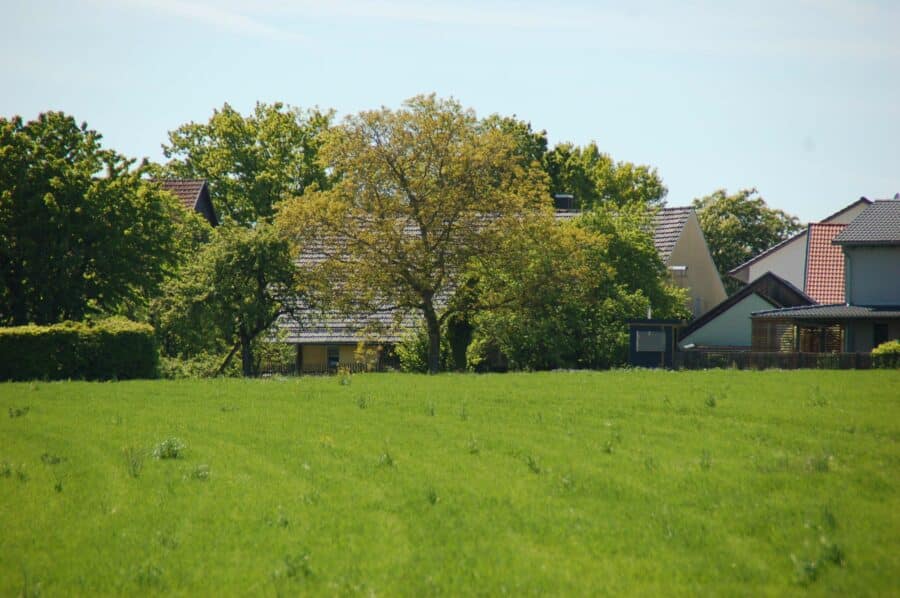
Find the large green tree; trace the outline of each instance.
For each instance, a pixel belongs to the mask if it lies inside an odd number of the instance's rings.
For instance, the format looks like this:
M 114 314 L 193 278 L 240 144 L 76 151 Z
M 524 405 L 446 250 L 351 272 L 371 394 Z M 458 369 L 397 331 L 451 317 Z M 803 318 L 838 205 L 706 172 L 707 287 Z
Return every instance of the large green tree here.
M 740 190 L 730 196 L 725 189 L 717 190 L 711 194 L 694 200 L 693 205 L 697 212 L 699 221 L 714 261 L 726 286 L 733 292 L 738 284 L 726 275 L 730 270 L 770 247 L 798 232 L 802 227 L 797 218 L 781 210 L 770 208 L 754 188 Z
M 88 314 L 120 311 L 124 306 L 140 304 L 155 293 L 167 270 L 177 261 L 178 248 L 176 228 L 182 209 L 169 195 L 141 179 L 148 167 L 101 146 L 101 135 L 62 112 L 47 112 L 26 123 L 21 117 L 0 118 L 0 320 L 3 324 L 50 323 L 68 319 L 79 320 Z
M 471 316 L 476 335 L 469 355 L 474 362 L 488 346 L 500 350 L 515 368 L 542 369 L 565 367 L 607 367 L 623 363 L 627 352 L 627 319 L 644 317 L 650 307 L 657 317 L 681 317 L 685 315 L 685 292 L 668 284 L 665 269 L 655 249 L 646 224 L 652 213 L 646 206 L 631 205 L 624 208 L 601 205 L 577 220 L 561 223 L 533 218 L 505 236 L 498 250 L 478 262 L 473 277 L 476 283 L 472 292 L 481 308 Z
M 212 201 L 219 212 L 241 224 L 247 225 L 272 217 L 275 203 L 285 198 L 300 194 L 310 186 L 327 187 L 329 178 L 317 159 L 321 135 L 329 126 L 332 114 L 314 109 L 305 111 L 279 103 L 269 104 L 257 103 L 252 113 L 245 116 L 226 103 L 205 123 L 187 123 L 169 133 L 169 143 L 163 145 L 164 155 L 170 159 L 163 170 L 163 175 L 178 178 L 200 178 L 209 180 Z
M 582 147 L 569 143 L 560 143 L 544 155 L 543 163 L 551 181 L 551 192 L 556 193 L 572 193 L 581 210 L 604 204 L 622 206 L 633 203 L 648 206 L 663 205 L 667 190 L 655 169 L 644 165 L 637 165 L 624 161 L 616 161 L 608 154 L 601 152 L 594 142 Z
M 400 110 L 381 109 L 352 116 L 325 134 L 321 154 L 325 166 L 339 178 L 331 190 L 313 188 L 281 207 L 280 224 L 302 251 L 315 252 L 318 261 L 309 265 L 304 274 L 331 302 L 348 310 L 370 310 L 385 305 L 422 314 L 429 337 L 429 371 L 439 371 L 442 324 L 455 312 L 448 298 L 459 287 L 470 261 L 491 253 L 507 221 L 550 207 L 545 175 L 536 163 L 527 164 L 519 157 L 517 139 L 499 126 L 486 126 L 456 101 L 420 95 L 405 102 Z
M 189 358 L 202 354 L 225 354 L 217 373 L 224 371 L 239 350 L 244 376 L 254 375 L 254 341 L 272 327 L 277 317 L 289 307 L 285 299 L 296 286 L 296 269 L 291 259 L 289 244 L 267 223 L 248 228 L 227 222 L 215 230 L 193 259 L 185 263 L 179 273 L 166 284 L 162 297 L 156 302 L 154 322 L 159 330 L 164 351 L 168 354 Z

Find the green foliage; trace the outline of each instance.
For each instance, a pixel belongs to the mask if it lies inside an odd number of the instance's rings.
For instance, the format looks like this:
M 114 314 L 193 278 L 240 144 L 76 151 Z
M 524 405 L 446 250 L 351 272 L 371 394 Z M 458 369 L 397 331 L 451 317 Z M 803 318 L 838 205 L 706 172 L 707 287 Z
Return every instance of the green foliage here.
M 41 113 L 36 120 L 24 123 L 20 117 L 0 118 L 0 323 L 7 325 L 48 324 L 66 320 L 80 320 L 91 314 L 133 311 L 156 292 L 166 273 L 178 259 L 177 222 L 184 211 L 172 197 L 142 179 L 149 167 L 100 146 L 101 135 L 61 112 Z
M 311 249 L 324 258 L 306 267 L 303 274 L 312 299 L 335 310 L 358 312 L 389 306 L 420 313 L 426 324 L 429 337 L 429 372 L 439 370 L 442 324 L 455 313 L 436 300 L 458 288 L 470 259 L 490 253 L 508 221 L 549 208 L 545 175 L 536 163 L 523 164 L 518 138 L 500 125 L 485 125 L 455 100 L 441 100 L 432 95 L 410 98 L 400 110 L 383 109 L 358 113 L 326 132 L 320 154 L 328 169 L 340 180 L 330 189 L 308 188 L 302 196 L 279 207 L 279 224 L 298 245 L 298 250 Z
M 617 162 L 608 154 L 601 152 L 594 142 L 580 148 L 570 143 L 559 144 L 544 155 L 543 162 L 551 181 L 550 189 L 554 193 L 573 193 L 579 208 L 587 209 L 606 204 L 621 206 L 639 204 L 646 207 L 662 205 L 668 191 L 654 168 L 622 161 Z
M 720 189 L 707 196 L 695 199 L 693 203 L 710 252 L 723 280 L 730 292 L 736 289 L 738 283 L 727 276 L 728 271 L 802 229 L 797 218 L 777 209 L 769 208 L 763 198 L 759 197 L 756 189 L 743 189 L 730 196 L 725 189 Z
M 174 437 L 170 437 L 156 445 L 152 452 L 154 458 L 159 459 L 177 459 L 183 456 L 186 445 L 179 439 Z
M 405 372 L 428 373 L 428 356 L 429 344 L 428 331 L 423 325 L 407 333 L 395 347 L 394 351 L 399 361 L 401 370 Z M 444 371 L 455 369 L 449 339 L 445 331 L 441 338 L 440 369 Z
M 154 316 L 166 356 L 204 362 L 212 355 L 226 355 L 218 367 L 207 375 L 224 373 L 239 348 L 241 352 L 241 370 L 244 375 L 253 375 L 258 364 L 253 355 L 254 343 L 260 335 L 270 329 L 275 320 L 286 309 L 283 300 L 287 290 L 295 287 L 295 267 L 291 260 L 288 243 L 278 235 L 270 225 L 260 224 L 252 230 L 227 222 L 213 231 L 209 242 L 200 249 L 194 260 L 185 264 L 176 276 L 166 284 L 163 296 L 154 304 Z M 172 370 L 172 375 L 178 376 L 177 370 Z
M 684 292 L 666 284 L 665 270 L 654 247 L 639 205 L 619 209 L 612 206 L 599 207 L 575 223 L 558 224 L 550 218 L 523 221 L 518 230 L 510 229 L 498 251 L 480 260 L 473 269 L 477 301 L 483 308 L 471 317 L 477 333 L 467 355 L 469 368 L 479 369 L 492 348 L 502 352 L 515 369 L 536 369 L 606 367 L 622 364 L 626 360 L 628 336 L 626 320 L 644 316 L 651 305 L 657 317 L 680 317 L 684 315 Z
M 875 367 L 886 368 L 900 368 L 900 340 L 892 340 L 881 344 L 872 350 L 873 363 Z
M 67 379 L 105 380 L 110 379 L 153 378 L 157 375 L 158 353 L 153 327 L 119 318 L 111 318 L 90 323 L 65 322 L 48 326 L 31 325 L 16 327 L 0 328 L 0 380 Z
M 328 129 L 332 117 L 330 112 L 322 112 L 316 109 L 305 111 L 278 103 L 271 104 L 257 103 L 252 114 L 244 116 L 227 104 L 215 111 L 207 123 L 188 123 L 169 133 L 169 144 L 163 146 L 165 156 L 171 159 L 164 168 L 165 175 L 180 178 L 202 178 L 209 181 L 211 199 L 219 212 L 246 226 L 273 216 L 275 204 L 285 198 L 301 194 L 309 187 L 328 187 L 329 179 L 325 171 L 317 161 L 321 133 Z

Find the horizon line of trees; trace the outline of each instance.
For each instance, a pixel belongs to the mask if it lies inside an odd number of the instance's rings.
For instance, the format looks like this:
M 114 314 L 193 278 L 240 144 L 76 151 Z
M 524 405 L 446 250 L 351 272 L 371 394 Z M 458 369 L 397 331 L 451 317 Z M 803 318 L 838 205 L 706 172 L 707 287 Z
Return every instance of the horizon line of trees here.
M 34 121 L 0 118 L 0 322 L 3 326 L 120 316 L 154 325 L 164 358 L 195 374 L 234 371 L 238 354 L 243 375 L 255 374 L 260 351 L 278 351 L 264 340 L 277 318 L 294 304 L 284 298 L 296 296 L 314 307 L 361 312 L 388 304 L 420 315 L 425 325 L 419 342 L 411 338 L 407 348 L 419 346 L 418 363 L 429 371 L 478 365 L 489 350 L 501 351 L 516 368 L 608 367 L 624 360 L 625 320 L 646 313 L 648 307 L 661 316 L 686 317 L 683 291 L 672 286 L 652 241 L 651 214 L 664 205 L 667 190 L 655 168 L 615 160 L 592 143 L 582 147 L 562 142 L 549 149 L 545 131 L 534 131 L 529 123 L 496 114 L 481 118 L 455 100 L 423 95 L 408 99 L 401 108 L 364 111 L 335 123 L 334 111 L 304 110 L 280 103 L 260 103 L 246 116 L 226 104 L 203 123 L 187 123 L 169 132 L 164 148 L 165 165 L 133 160 L 100 145 L 101 135 L 60 112 L 41 113 Z M 721 274 L 799 229 L 798 219 L 768 206 L 753 188 L 730 195 L 723 189 L 693 201 L 715 261 Z M 149 179 L 204 178 L 223 224 L 214 230 Z M 553 193 L 572 193 L 585 216 L 561 225 L 551 218 Z M 345 241 L 313 265 L 297 267 L 295 257 L 328 237 Z

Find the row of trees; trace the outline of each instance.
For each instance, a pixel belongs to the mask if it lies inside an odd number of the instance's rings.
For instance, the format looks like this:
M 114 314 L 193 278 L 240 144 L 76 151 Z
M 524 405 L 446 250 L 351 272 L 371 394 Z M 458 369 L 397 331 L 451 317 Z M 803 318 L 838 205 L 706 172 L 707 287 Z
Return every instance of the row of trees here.
M 625 318 L 642 316 L 650 306 L 658 316 L 684 316 L 682 292 L 668 285 L 665 270 L 653 246 L 650 227 L 653 210 L 663 204 L 667 189 L 654 169 L 613 160 L 592 144 L 581 148 L 565 143 L 548 150 L 547 135 L 514 118 L 495 116 L 481 119 L 455 101 L 419 95 L 397 110 L 366 111 L 335 124 L 332 113 L 263 103 L 245 117 L 226 104 L 205 123 L 188 123 L 171 132 L 164 148 L 167 164 L 137 163 L 100 146 L 100 135 L 61 113 L 41 114 L 36 121 L 0 120 L 0 319 L 5 325 L 52 322 L 114 314 L 154 323 L 165 354 L 204 363 L 207 371 L 225 371 L 239 352 L 244 374 L 254 372 L 254 349 L 295 295 L 314 306 L 345 311 L 365 311 L 391 307 L 422 315 L 428 370 L 447 365 L 462 366 L 467 344 L 470 365 L 491 349 L 502 351 L 516 368 L 608 366 L 623 359 Z M 722 191 L 695 201 L 714 256 L 722 270 L 792 231 L 797 220 L 770 209 L 750 190 L 731 197 Z M 150 180 L 164 178 L 206 178 L 223 225 L 213 231 Z M 587 215 L 566 225 L 553 221 L 550 196 L 559 192 L 572 192 Z M 446 346 L 446 332 L 464 330 L 462 348 Z M 320 258 L 296 267 L 296 256 L 313 248 Z

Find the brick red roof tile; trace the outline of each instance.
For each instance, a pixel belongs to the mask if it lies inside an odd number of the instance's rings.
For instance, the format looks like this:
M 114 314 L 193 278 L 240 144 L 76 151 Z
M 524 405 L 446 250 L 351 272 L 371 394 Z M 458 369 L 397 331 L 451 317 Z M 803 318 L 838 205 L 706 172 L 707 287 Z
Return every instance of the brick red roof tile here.
M 844 257 L 841 247 L 832 244 L 832 240 L 848 225 L 843 224 L 815 223 L 809 225 L 808 234 L 807 267 L 804 292 L 821 304 L 829 304 L 844 303 Z

